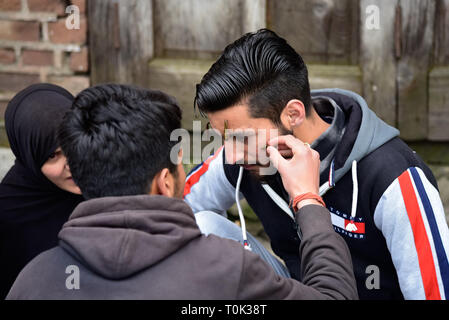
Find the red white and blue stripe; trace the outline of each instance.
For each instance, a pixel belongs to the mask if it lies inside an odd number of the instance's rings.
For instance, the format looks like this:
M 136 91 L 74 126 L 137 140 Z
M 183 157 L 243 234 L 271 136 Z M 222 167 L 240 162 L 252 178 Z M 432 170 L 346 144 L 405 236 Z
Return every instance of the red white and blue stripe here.
M 198 182 L 202 175 L 208 171 L 211 162 L 220 154 L 223 147 L 221 147 L 215 154 L 210 156 L 202 163 L 193 169 L 191 173 L 186 179 L 186 181 L 184 189 L 184 197 L 190 193 L 191 191 L 192 186 Z
M 401 289 L 406 299 L 423 299 L 436 300 L 449 298 L 449 263 L 448 259 L 449 245 L 449 232 L 442 204 L 440 199 L 438 190 L 429 182 L 424 173 L 420 168 L 411 167 L 402 173 L 390 186 L 381 198 L 376 209 L 374 216 L 376 226 L 381 230 L 385 238 L 397 272 Z
M 204 210 L 213 211 L 225 215 L 227 209 L 233 205 L 235 201 L 235 189 L 228 180 L 224 172 L 223 165 L 223 147 L 221 147 L 215 154 L 209 157 L 202 163 L 193 169 L 187 178 L 184 190 L 184 199 L 191 207 L 194 213 Z M 200 181 L 205 183 L 199 183 Z
M 435 214 L 420 175 L 416 168 L 411 168 L 406 171 L 398 178 L 403 198 L 413 233 L 415 246 L 417 251 L 421 276 L 423 283 L 426 299 L 441 299 L 444 293 L 444 297 L 449 297 L 449 264 L 447 255 L 436 219 Z

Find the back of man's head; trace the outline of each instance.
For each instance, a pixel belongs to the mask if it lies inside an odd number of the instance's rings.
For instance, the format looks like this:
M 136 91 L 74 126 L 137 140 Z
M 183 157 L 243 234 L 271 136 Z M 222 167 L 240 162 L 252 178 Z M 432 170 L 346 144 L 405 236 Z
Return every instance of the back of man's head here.
M 244 103 L 248 105 L 251 116 L 255 118 L 267 118 L 276 123 L 280 123 L 280 114 L 290 100 L 297 99 L 302 101 L 308 114 L 311 102 L 310 90 L 307 67 L 299 54 L 282 38 L 272 31 L 265 29 L 252 33 L 248 33 L 226 47 L 223 53 L 204 76 L 197 88 L 195 100 L 197 106 L 202 113 L 211 113 L 225 109 L 239 103 Z
M 178 141 L 170 141 L 170 135 L 172 131 L 179 128 L 181 124 L 181 110 L 174 99 L 159 91 L 149 90 L 123 85 L 108 84 L 96 86 L 83 91 L 75 98 L 72 108 L 66 115 L 60 127 L 58 135 L 62 150 L 66 156 L 74 181 L 80 188 L 84 197 L 88 199 L 109 196 L 117 196 L 149 194 L 152 178 L 165 167 L 175 174 L 177 164 L 170 162 L 170 150 Z

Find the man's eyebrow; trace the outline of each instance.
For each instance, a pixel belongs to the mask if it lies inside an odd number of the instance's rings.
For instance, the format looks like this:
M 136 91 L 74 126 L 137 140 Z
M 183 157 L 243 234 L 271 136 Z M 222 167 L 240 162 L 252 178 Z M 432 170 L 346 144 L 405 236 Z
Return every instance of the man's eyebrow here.
M 208 129 L 212 129 L 217 130 L 219 129 L 214 128 L 209 120 L 206 125 L 207 130 Z M 227 128 L 228 130 L 228 121 L 226 120 L 224 120 L 224 132 Z
M 248 137 L 251 136 L 255 135 L 255 131 L 254 129 L 229 129 L 228 120 L 224 120 L 223 138 L 226 140 L 228 139 L 226 131 L 228 130 L 229 131 L 230 130 L 230 133 L 231 137 L 240 138 Z M 218 130 L 213 127 L 212 126 L 210 122 L 208 122 L 206 126 L 207 130 L 208 129 Z

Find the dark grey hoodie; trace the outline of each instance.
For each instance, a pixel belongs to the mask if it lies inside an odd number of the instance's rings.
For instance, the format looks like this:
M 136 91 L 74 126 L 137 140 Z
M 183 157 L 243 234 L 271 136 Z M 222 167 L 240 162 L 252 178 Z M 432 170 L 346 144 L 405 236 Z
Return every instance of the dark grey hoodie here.
M 335 299 L 357 299 L 357 294 L 350 254 L 344 241 L 333 230 L 328 211 L 322 207 L 314 205 L 305 206 L 297 213 L 297 220 L 303 232 L 303 239 L 300 249 L 302 257 L 303 282 L 279 277 L 259 256 L 246 250 L 237 242 L 213 236 L 205 236 L 200 233 L 191 209 L 184 201 L 167 197 L 142 195 L 136 196 L 99 198 L 83 202 L 75 210 L 59 234 L 60 242 L 58 246 L 39 255 L 24 268 L 16 280 L 6 299 Z

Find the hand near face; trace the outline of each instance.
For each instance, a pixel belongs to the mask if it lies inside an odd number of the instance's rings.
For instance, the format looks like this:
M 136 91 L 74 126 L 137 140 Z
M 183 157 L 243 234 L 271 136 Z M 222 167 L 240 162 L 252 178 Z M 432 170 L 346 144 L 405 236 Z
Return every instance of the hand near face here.
M 284 187 L 289 194 L 291 198 L 309 192 L 319 194 L 319 176 L 320 160 L 318 152 L 310 148 L 308 144 L 304 143 L 291 135 L 275 137 L 269 141 L 267 151 L 273 164 L 280 173 Z M 289 159 L 285 159 L 283 155 L 293 156 Z

